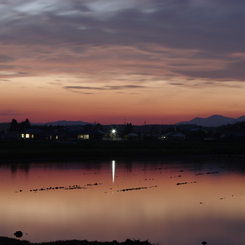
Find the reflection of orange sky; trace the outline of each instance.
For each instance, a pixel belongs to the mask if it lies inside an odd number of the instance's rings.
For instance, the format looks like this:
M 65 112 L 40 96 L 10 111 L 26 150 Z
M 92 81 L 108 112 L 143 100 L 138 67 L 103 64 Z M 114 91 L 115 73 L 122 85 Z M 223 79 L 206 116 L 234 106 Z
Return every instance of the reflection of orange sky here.
M 10 121 L 15 117 L 19 122 L 28 118 L 32 122 L 43 122 L 61 120 L 80 120 L 90 122 L 96 121 L 103 124 L 118 123 L 124 123 L 124 120 L 130 121 L 134 124 L 143 124 L 146 120 L 149 124 L 158 123 L 162 124 L 175 123 L 180 121 L 189 120 L 197 116 L 207 117 L 213 114 L 221 114 L 232 117 L 240 117 L 245 109 L 241 106 L 245 101 L 239 81 L 223 81 L 191 78 L 173 72 L 175 64 L 182 63 L 188 64 L 188 69 L 193 70 L 197 69 L 210 70 L 220 69 L 228 64 L 224 61 L 216 60 L 196 59 L 194 64 L 190 55 L 195 54 L 196 50 L 175 50 L 155 46 L 144 51 L 131 47 L 124 47 L 96 48 L 84 47 L 85 51 L 81 54 L 77 54 L 66 48 L 49 48 L 40 46 L 27 48 L 21 47 L 11 47 L 5 46 L 5 55 L 15 54 L 16 60 L 8 63 L 5 70 L 0 72 L 1 81 L 0 86 L 2 93 L 0 100 L 1 106 L 1 112 L 0 122 Z M 156 50 L 165 51 L 165 56 L 158 54 Z M 42 55 L 49 52 L 49 57 Z M 150 60 L 149 57 L 156 57 Z
M 89 170 L 83 169 L 50 169 L 47 165 L 39 168 L 31 167 L 28 173 L 18 170 L 12 176 L 9 169 L 1 169 L 0 181 L 1 185 L 0 190 L 2 195 L 0 208 L 1 222 L 6 226 L 2 229 L 5 235 L 11 236 L 12 230 L 20 229 L 29 234 L 25 239 L 36 240 L 51 240 L 58 236 L 59 239 L 67 239 L 71 238 L 107 240 L 133 238 L 149 239 L 156 242 L 164 238 L 169 239 L 177 230 L 181 239 L 184 235 L 183 231 L 190 233 L 190 229 L 200 233 L 204 223 L 207 227 L 207 231 L 212 232 L 215 224 L 221 226 L 218 232 L 223 233 L 227 220 L 239 220 L 245 218 L 243 189 L 245 180 L 241 175 L 235 174 L 230 175 L 226 174 L 207 175 L 203 169 L 203 175 L 197 176 L 195 172 L 186 170 L 180 173 L 179 169 L 151 170 L 142 170 L 142 167 L 134 168 L 130 171 L 116 166 L 115 183 L 112 183 L 112 175 L 109 163 L 106 168 Z M 57 190 L 30 192 L 30 190 L 51 187 L 77 185 L 84 186 L 95 183 L 101 183 L 101 185 L 93 186 L 83 190 Z M 120 190 L 135 187 L 148 187 L 146 189 L 124 192 Z M 35 228 L 42 227 L 41 232 L 36 233 Z M 175 185 L 183 182 L 189 182 L 185 185 Z M 213 220 L 213 224 L 208 224 L 209 220 Z

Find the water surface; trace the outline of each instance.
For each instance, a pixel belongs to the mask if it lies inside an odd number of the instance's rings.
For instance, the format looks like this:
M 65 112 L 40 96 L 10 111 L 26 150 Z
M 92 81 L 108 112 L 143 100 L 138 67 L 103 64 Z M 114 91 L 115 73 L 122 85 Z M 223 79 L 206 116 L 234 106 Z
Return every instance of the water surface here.
M 4 165 L 0 166 L 0 192 L 1 196 L 0 209 L 0 235 L 11 237 L 16 230 L 21 230 L 24 234 L 23 238 L 32 242 L 39 242 L 64 239 L 80 239 L 104 241 L 133 239 L 148 240 L 153 243 L 159 243 L 163 245 L 192 245 L 201 244 L 203 240 L 214 245 L 243 245 L 245 240 L 244 232 L 245 228 L 245 178 L 242 160 L 238 162 L 233 160 L 207 161 L 131 161 L 116 160 L 105 162 L 91 162 L 43 163 Z

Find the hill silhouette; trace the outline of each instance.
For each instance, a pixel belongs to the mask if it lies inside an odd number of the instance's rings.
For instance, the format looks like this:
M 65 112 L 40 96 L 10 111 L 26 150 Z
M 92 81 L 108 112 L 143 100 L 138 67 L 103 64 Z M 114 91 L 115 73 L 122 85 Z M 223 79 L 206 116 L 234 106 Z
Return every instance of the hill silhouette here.
M 178 125 L 185 124 L 190 124 L 202 126 L 211 127 L 215 127 L 229 124 L 233 124 L 237 122 L 245 121 L 245 116 L 242 116 L 238 118 L 235 118 L 225 117 L 221 115 L 212 115 L 211 117 L 205 118 L 197 117 L 189 121 L 186 121 L 177 123 Z

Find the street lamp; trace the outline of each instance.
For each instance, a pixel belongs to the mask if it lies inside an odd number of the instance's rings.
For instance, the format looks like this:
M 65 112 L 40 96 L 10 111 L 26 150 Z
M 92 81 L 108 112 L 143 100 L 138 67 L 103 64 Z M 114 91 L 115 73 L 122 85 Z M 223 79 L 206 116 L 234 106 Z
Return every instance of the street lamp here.
M 116 137 L 116 129 L 112 129 L 111 132 L 112 138 L 115 139 Z

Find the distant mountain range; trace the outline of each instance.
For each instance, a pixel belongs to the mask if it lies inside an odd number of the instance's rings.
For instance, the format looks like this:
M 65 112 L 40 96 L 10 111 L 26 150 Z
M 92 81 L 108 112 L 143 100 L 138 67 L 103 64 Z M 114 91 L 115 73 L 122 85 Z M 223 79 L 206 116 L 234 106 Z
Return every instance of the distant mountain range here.
M 207 127 L 215 127 L 224 125 L 229 124 L 233 124 L 237 122 L 245 121 L 245 116 L 242 116 L 238 118 L 234 118 L 226 117 L 219 115 L 213 115 L 207 118 L 205 118 L 197 117 L 189 121 L 185 121 L 177 123 L 177 125 L 195 125 Z M 62 126 L 75 126 L 79 125 L 94 124 L 82 121 L 71 121 L 61 120 L 59 121 L 43 123 L 36 123 L 32 125 L 43 125 Z M 0 123 L 0 130 L 5 130 L 9 127 L 10 123 Z
M 177 125 L 190 124 L 202 126 L 211 127 L 215 127 L 229 124 L 233 124 L 237 122 L 245 121 L 245 116 L 242 116 L 238 118 L 232 118 L 226 117 L 219 115 L 213 115 L 207 118 L 203 118 L 197 117 L 189 121 L 186 121 L 177 123 Z

